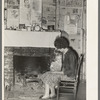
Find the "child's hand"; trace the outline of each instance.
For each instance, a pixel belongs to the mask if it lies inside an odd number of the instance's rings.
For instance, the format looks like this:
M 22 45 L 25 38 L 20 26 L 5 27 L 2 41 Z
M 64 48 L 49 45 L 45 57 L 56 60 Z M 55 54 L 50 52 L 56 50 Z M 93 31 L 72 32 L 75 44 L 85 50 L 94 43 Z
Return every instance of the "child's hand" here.
M 52 64 L 50 67 L 50 71 L 55 71 L 54 68 L 54 66 Z

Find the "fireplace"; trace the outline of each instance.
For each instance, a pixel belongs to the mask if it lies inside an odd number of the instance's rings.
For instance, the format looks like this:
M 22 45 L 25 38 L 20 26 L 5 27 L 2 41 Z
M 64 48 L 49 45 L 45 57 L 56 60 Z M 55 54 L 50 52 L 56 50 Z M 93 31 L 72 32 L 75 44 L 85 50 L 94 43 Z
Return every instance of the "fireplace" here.
M 27 78 L 28 80 L 31 77 L 36 77 L 38 73 L 44 73 L 44 72 L 49 70 L 51 60 L 54 54 L 54 48 L 42 48 L 36 47 L 38 48 L 34 47 L 5 47 L 4 52 L 4 74 L 5 84 L 7 81 L 7 85 L 8 83 L 14 85 L 17 81 L 18 83 L 19 77 L 23 79 Z
M 14 68 L 14 84 L 17 84 L 15 82 L 19 82 L 17 81 L 18 77 L 18 74 L 19 76 L 20 74 L 19 79 L 24 78 L 28 80 L 30 79 L 31 80 L 32 78 L 33 81 L 37 81 L 37 78 L 36 78 L 38 74 L 43 73 L 50 70 L 50 56 L 31 56 L 33 57 L 27 56 L 18 56 L 14 55 L 13 62 L 14 67 L 13 65 Z
M 36 72 L 42 73 L 48 70 L 49 70 L 50 62 L 50 57 L 48 56 L 36 56 L 32 57 L 28 56 L 14 56 L 14 61 L 13 59 L 14 63 L 14 69 L 17 73 L 21 73 L 23 76 L 23 74 L 27 74 L 28 72 L 28 74 L 33 72 L 34 71 L 38 71 Z

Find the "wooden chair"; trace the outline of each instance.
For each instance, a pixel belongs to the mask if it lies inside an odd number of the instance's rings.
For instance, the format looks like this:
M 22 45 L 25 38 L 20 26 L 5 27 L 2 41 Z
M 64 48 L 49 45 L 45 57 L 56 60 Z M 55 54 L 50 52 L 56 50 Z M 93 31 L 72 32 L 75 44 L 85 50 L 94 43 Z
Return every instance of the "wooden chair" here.
M 78 87 L 79 82 L 80 70 L 83 60 L 83 56 L 82 54 L 79 58 L 78 64 L 77 71 L 75 78 L 76 79 L 66 81 L 62 80 L 59 80 L 58 84 L 57 93 L 57 100 L 59 100 L 60 95 L 74 95 L 74 100 L 76 100 L 77 93 Z

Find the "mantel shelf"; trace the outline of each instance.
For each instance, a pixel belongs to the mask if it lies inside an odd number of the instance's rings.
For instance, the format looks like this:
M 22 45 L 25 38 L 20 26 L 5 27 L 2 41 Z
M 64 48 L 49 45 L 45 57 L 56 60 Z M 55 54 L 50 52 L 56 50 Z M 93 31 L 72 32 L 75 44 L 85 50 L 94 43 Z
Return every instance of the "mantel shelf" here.
M 35 32 L 21 31 L 6 30 L 4 32 L 4 46 L 8 46 L 19 47 L 54 47 L 54 41 L 57 36 L 60 35 L 60 32 Z

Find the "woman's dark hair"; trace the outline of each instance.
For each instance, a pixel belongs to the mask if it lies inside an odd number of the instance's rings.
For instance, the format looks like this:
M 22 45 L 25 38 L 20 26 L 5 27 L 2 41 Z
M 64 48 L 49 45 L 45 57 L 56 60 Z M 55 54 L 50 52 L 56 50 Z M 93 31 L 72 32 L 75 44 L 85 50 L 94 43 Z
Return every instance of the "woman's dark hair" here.
M 69 48 L 69 43 L 68 39 L 62 36 L 61 37 L 57 37 L 54 42 L 54 46 L 58 49 L 67 48 Z

